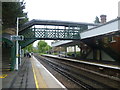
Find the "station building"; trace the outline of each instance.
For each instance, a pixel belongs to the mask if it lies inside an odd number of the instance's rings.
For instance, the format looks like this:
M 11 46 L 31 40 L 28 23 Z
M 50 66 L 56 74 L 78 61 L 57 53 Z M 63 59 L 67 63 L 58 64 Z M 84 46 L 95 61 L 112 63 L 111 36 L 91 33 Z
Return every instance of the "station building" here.
M 56 46 L 56 48 L 63 47 L 65 48 L 72 45 L 72 46 L 76 47 L 76 45 L 79 47 L 80 51 L 80 57 L 78 58 L 83 59 L 89 60 L 89 59 L 93 60 L 97 60 L 102 61 L 100 60 L 109 61 L 114 61 L 119 62 L 120 58 L 120 46 L 119 48 L 120 44 L 120 18 L 117 18 L 112 20 L 108 22 L 106 22 L 106 15 L 102 15 L 100 16 L 101 18 L 101 23 L 97 26 L 90 28 L 88 30 L 81 32 L 81 40 L 79 41 L 70 40 L 72 41 L 54 41 L 52 44 L 52 45 L 55 49 Z M 74 53 L 76 52 L 76 49 L 75 48 L 71 48 Z M 69 49 L 68 47 L 67 49 Z

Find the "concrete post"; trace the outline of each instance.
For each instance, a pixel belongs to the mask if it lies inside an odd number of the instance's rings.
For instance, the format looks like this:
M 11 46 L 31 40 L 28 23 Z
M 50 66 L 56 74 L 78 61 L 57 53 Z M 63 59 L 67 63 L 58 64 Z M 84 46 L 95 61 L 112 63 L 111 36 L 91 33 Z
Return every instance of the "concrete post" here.
M 74 55 L 76 58 L 76 44 L 74 47 Z
M 54 48 L 56 47 L 53 47 L 52 54 L 54 54 Z
M 65 46 L 65 57 L 67 57 L 67 46 Z

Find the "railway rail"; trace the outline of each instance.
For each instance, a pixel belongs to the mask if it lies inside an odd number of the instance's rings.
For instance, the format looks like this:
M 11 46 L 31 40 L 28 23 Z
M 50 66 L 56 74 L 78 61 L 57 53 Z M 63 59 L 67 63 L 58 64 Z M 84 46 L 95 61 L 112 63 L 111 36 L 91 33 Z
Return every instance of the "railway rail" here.
M 93 71 L 97 73 L 98 71 L 99 75 L 101 72 L 101 76 L 102 75 L 109 78 L 119 80 L 120 82 L 120 66 L 116 65 L 112 65 L 108 63 L 108 64 L 97 63 L 93 62 L 88 62 L 81 60 L 70 59 L 66 58 L 58 57 L 47 55 L 42 55 L 48 58 L 54 59 L 53 58 L 55 59 L 53 60 L 60 60 L 64 62 L 70 63 L 71 64 L 75 64 L 75 65 L 86 69 L 90 71 Z
M 120 82 L 119 80 L 114 80 L 107 77 L 102 76 L 100 73 L 95 73 L 94 71 L 83 68 L 82 68 L 78 65 L 77 67 L 76 64 L 72 63 L 72 64 L 65 61 L 58 60 L 46 57 L 35 55 L 36 58 L 41 59 L 42 59 L 42 61 L 48 65 L 56 71 L 58 72 L 72 81 L 84 89 L 89 90 L 89 89 L 104 88 L 108 89 L 113 88 L 120 88 L 119 84 Z

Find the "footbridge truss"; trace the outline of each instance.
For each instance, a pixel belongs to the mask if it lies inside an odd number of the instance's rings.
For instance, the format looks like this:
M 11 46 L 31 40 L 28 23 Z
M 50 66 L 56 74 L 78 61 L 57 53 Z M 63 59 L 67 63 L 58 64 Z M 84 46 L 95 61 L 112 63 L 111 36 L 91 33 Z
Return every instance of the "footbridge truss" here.
M 23 35 L 24 37 L 24 41 L 20 41 L 20 44 L 22 48 L 23 48 L 28 45 L 37 40 L 78 40 L 82 39 L 80 37 L 80 32 L 81 32 L 88 29 L 89 26 L 96 26 L 95 24 L 87 23 L 72 22 L 60 21 L 44 20 L 36 20 L 34 19 L 26 23 L 21 27 L 23 28 L 20 28 L 19 35 Z

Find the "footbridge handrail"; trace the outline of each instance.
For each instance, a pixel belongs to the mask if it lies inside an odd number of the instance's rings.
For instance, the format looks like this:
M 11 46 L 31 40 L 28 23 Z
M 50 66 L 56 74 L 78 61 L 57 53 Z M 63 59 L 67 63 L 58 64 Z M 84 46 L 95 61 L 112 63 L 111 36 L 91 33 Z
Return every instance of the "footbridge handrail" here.
M 79 27 L 84 25 L 91 26 L 97 26 L 97 24 L 90 23 L 78 22 L 62 21 L 52 20 L 44 20 L 34 19 L 30 21 L 29 21 L 23 25 L 21 29 L 19 30 L 21 31 L 34 25 L 50 25 L 59 26 L 63 26 L 70 27 L 68 26 L 73 27 Z

